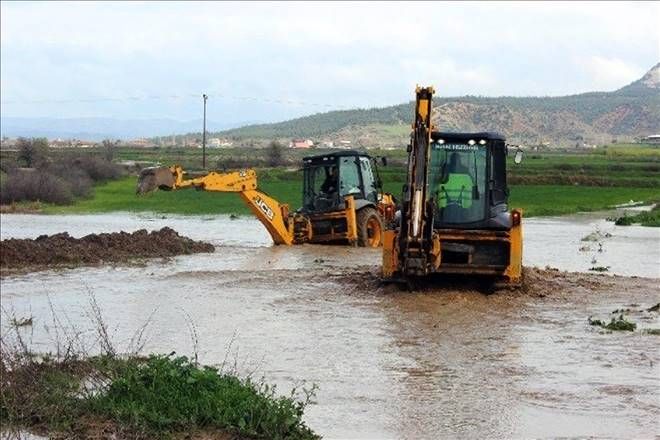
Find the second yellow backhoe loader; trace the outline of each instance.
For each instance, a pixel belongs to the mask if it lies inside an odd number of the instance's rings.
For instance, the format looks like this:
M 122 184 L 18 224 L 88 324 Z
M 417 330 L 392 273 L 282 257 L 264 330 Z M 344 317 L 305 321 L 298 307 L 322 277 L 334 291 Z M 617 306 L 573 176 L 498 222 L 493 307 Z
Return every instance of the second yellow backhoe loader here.
M 507 148 L 504 137 L 495 133 L 454 133 L 434 131 L 431 121 L 433 87 L 416 89 L 415 113 L 408 153 L 407 177 L 403 192 L 400 216 L 394 227 L 384 232 L 382 277 L 387 280 L 410 282 L 417 278 L 437 274 L 481 275 L 514 284 L 521 280 L 522 258 L 522 211 L 516 209 L 509 211 L 507 206 L 509 193 L 506 180 L 506 164 Z M 517 153 L 516 163 L 521 160 Z
M 256 170 L 248 169 L 226 173 L 211 172 L 205 175 L 186 179 L 181 166 L 149 168 L 142 171 L 138 180 L 137 194 L 143 194 L 157 188 L 168 190 L 194 188 L 206 191 L 227 192 L 236 192 L 269 232 L 275 244 L 289 245 L 306 243 L 345 244 L 372 247 L 382 246 L 383 225 L 393 220 L 396 205 L 392 196 L 383 192 L 375 160 L 366 154 L 348 151 L 303 158 L 303 207 L 292 213 L 287 205 L 279 202 L 258 188 Z

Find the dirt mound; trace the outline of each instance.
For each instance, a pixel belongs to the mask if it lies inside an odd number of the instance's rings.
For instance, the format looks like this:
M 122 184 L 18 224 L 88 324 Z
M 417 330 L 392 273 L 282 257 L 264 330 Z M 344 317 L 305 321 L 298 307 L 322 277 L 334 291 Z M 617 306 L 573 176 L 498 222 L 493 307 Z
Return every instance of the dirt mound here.
M 194 240 L 181 236 L 171 228 L 165 227 L 160 230 L 149 232 L 143 229 L 130 233 L 125 232 L 92 234 L 79 238 L 73 238 L 66 232 L 53 235 L 42 235 L 35 239 L 9 239 L 0 241 L 0 267 L 4 269 L 17 269 L 47 267 L 51 266 L 96 264 L 102 262 L 124 262 L 136 258 L 163 257 L 204 252 L 214 252 L 214 248 L 211 244 Z

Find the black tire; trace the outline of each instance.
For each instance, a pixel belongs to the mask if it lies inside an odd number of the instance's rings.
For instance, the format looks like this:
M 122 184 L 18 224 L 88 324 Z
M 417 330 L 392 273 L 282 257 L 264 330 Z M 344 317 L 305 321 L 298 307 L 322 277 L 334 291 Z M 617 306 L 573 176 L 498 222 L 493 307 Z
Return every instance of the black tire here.
M 384 229 L 382 220 L 377 210 L 372 207 L 365 207 L 356 213 L 357 234 L 358 238 L 358 245 L 362 247 L 379 247 L 382 243 L 382 234 Z

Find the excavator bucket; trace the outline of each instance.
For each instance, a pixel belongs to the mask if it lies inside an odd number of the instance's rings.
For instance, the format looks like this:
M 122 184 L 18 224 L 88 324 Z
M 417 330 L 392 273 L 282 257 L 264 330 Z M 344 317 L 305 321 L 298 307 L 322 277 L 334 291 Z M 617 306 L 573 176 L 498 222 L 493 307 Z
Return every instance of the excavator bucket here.
M 141 171 L 137 181 L 136 194 L 141 195 L 148 193 L 157 189 L 170 190 L 174 188 L 175 184 L 175 176 L 170 168 L 166 167 L 149 167 L 151 168 L 146 168 Z

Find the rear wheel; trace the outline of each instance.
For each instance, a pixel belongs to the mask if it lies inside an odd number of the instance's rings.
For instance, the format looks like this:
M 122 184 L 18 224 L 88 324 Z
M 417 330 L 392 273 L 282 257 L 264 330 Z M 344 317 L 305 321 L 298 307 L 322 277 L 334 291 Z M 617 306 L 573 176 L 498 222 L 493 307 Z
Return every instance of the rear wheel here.
M 358 245 L 364 247 L 378 247 L 382 244 L 383 222 L 375 208 L 367 207 L 359 211 L 358 212 L 356 217 L 358 241 Z

